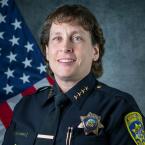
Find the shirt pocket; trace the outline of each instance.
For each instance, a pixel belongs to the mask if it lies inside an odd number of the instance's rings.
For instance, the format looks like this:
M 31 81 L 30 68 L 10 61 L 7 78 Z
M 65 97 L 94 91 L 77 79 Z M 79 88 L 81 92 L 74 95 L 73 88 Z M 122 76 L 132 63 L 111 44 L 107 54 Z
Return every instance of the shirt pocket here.
M 13 134 L 14 132 L 14 144 L 19 145 L 34 145 L 36 137 L 36 133 L 34 132 L 29 128 L 24 125 L 20 124 L 16 124 L 15 127 Z
M 107 145 L 105 138 L 105 136 L 103 135 L 98 135 L 98 136 L 92 133 L 93 134 L 85 135 L 84 130 L 84 129 L 77 128 L 75 129 L 74 130 L 72 139 L 73 145 Z

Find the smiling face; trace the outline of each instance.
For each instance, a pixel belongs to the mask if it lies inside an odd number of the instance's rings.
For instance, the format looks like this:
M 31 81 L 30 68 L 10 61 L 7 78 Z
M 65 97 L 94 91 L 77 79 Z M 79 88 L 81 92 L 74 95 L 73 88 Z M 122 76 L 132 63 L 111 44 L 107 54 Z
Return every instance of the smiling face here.
M 76 82 L 82 79 L 83 78 L 90 72 L 93 60 L 95 61 L 98 59 L 99 55 L 99 50 L 96 44 L 95 46 L 94 46 L 91 41 L 91 36 L 89 32 L 89 31 L 84 30 L 81 26 L 75 24 L 69 23 L 52 23 L 52 25 L 50 29 L 50 35 L 48 44 L 46 47 L 46 57 L 49 62 L 49 65 L 54 74 L 54 76 L 57 82 L 64 81 L 69 81 Z

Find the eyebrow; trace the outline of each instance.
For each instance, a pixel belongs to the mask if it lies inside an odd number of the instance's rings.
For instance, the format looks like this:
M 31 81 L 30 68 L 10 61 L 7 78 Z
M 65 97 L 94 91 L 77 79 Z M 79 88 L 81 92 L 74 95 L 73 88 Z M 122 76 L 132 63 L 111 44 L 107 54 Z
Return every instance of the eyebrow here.
M 85 32 L 81 31 L 74 31 L 72 32 L 73 36 L 75 34 L 85 34 Z
M 50 32 L 50 35 L 60 35 L 62 33 L 60 32 Z
M 72 35 L 77 34 L 84 34 L 86 33 L 80 30 L 81 31 L 75 31 L 77 30 L 71 32 Z M 61 32 L 51 32 L 50 35 L 61 35 L 63 33 Z

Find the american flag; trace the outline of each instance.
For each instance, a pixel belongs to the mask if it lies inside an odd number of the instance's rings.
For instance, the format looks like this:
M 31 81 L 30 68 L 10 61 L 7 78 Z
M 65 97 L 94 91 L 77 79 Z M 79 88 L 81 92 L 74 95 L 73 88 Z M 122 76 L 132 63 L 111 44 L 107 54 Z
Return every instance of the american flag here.
M 39 47 L 33 37 L 31 33 L 23 19 L 14 1 L 15 0 L 0 0 L 0 145 L 2 144 L 2 142 L 6 128 L 8 127 L 11 120 L 13 114 L 13 110 L 15 106 L 19 101 L 22 97 L 36 92 L 37 89 L 41 87 L 50 85 L 54 82 L 47 75 L 46 71 L 46 67 L 41 53 Z

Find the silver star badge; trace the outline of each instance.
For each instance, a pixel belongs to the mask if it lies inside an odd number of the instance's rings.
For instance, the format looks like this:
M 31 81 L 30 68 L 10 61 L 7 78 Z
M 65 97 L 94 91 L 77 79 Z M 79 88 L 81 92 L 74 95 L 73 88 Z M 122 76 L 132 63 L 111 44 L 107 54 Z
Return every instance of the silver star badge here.
M 103 124 L 101 122 L 101 117 L 93 113 L 89 112 L 86 116 L 80 116 L 81 121 L 83 121 L 79 124 L 78 128 L 84 128 L 85 135 L 87 135 L 91 133 L 93 133 L 98 136 L 99 129 L 104 128 Z

